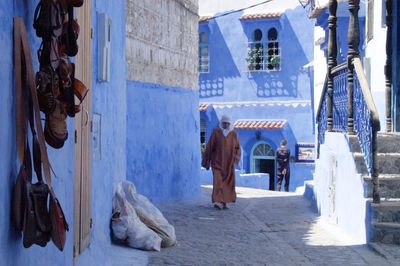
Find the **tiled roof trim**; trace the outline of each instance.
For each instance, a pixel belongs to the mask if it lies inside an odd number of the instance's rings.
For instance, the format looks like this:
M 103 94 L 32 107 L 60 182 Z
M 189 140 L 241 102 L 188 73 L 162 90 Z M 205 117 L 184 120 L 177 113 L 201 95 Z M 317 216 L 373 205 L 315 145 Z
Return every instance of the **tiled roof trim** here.
M 244 15 L 240 17 L 240 20 L 245 20 L 260 19 L 264 19 L 277 18 L 281 17 L 283 13 L 279 12 L 272 12 L 268 13 L 264 13 L 254 14 L 250 14 Z
M 199 23 L 204 22 L 208 22 L 212 17 L 213 16 L 200 16 L 199 21 Z
M 235 122 L 234 127 L 236 129 L 247 129 L 251 130 L 258 129 L 281 129 L 285 126 L 286 122 L 285 120 L 239 120 Z

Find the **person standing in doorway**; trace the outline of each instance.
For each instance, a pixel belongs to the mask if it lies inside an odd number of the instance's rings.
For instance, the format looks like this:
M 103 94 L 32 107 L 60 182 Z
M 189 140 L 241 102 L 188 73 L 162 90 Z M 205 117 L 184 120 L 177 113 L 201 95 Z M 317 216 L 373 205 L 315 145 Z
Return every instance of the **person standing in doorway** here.
M 227 115 L 223 115 L 220 120 L 219 127 L 215 128 L 207 144 L 204 156 L 202 162 L 202 166 L 208 170 L 211 165 L 213 176 L 213 183 L 212 202 L 217 209 L 227 209 L 227 203 L 236 202 L 235 179 L 235 166 L 239 163 L 241 156 L 241 150 L 239 140 L 236 132 L 231 129 L 231 120 Z
M 290 156 L 290 149 L 287 148 L 287 142 L 284 138 L 280 143 L 280 147 L 278 148 L 276 152 L 277 172 L 278 179 L 277 184 L 277 191 L 281 191 L 281 185 L 284 177 L 285 181 L 284 189 L 287 193 L 289 191 L 290 171 L 290 162 L 289 164 Z

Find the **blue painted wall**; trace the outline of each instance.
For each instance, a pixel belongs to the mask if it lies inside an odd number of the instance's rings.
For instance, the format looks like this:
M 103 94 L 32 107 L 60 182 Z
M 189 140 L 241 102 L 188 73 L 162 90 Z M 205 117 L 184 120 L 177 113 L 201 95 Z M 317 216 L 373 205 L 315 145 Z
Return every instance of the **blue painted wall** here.
M 76 261 L 76 265 L 93 265 L 94 260 L 99 261 L 110 262 L 108 251 L 110 246 L 109 233 L 109 219 L 111 212 L 111 200 L 115 181 L 126 178 L 126 103 L 125 96 L 126 92 L 125 73 L 125 36 L 120 32 L 125 32 L 125 3 L 112 3 L 108 1 L 98 0 L 93 2 L 93 27 L 94 31 L 93 46 L 93 58 L 93 111 L 102 115 L 102 141 L 101 146 L 103 158 L 99 161 L 93 161 L 92 176 L 92 204 L 93 226 L 91 244 Z M 68 129 L 71 135 L 61 150 L 54 150 L 48 146 L 50 160 L 58 177 L 53 179 L 54 188 L 63 208 L 70 227 L 64 252 L 59 252 L 51 242 L 46 248 L 34 247 L 27 249 L 23 248 L 21 238 L 15 231 L 10 220 L 10 209 L 11 191 L 19 164 L 16 155 L 15 128 L 15 101 L 13 65 L 13 40 L 12 36 L 13 24 L 12 20 L 13 16 L 22 16 L 25 20 L 36 70 L 38 66 L 36 55 L 36 51 L 40 44 L 32 28 L 33 14 L 38 1 L 30 1 L 14 0 L 14 1 L 0 1 L 0 44 L 3 54 L 0 58 L 0 79 L 3 88 L 0 92 L 0 104 L 3 110 L 0 114 L 2 125 L 0 132 L 1 141 L 0 146 L 0 171 L 2 178 L 0 179 L 1 195 L 0 222 L 0 249 L 1 265 L 73 265 L 73 259 L 72 249 L 73 243 L 73 183 L 74 161 L 74 147 L 72 135 L 74 123 L 72 119 L 68 119 Z M 111 82 L 102 84 L 96 82 L 97 50 L 96 11 L 106 12 L 111 18 L 113 23 L 111 60 L 111 68 L 118 71 L 111 71 Z
M 198 106 L 198 92 L 193 90 L 168 87 L 164 85 L 132 81 L 127 81 L 127 101 L 128 105 L 127 126 L 127 178 L 135 184 L 139 193 L 143 194 L 153 201 L 158 202 L 168 200 L 193 198 L 200 194 L 200 145 L 199 140 L 200 130 Z
M 242 119 L 275 119 L 286 120 L 288 125 L 293 133 L 293 141 L 302 142 L 314 142 L 314 133 L 313 126 L 312 111 L 310 102 L 272 102 L 270 103 L 255 103 L 247 104 L 235 103 L 224 105 L 215 104 L 214 107 L 216 118 L 212 119 L 211 123 L 207 125 L 207 130 L 208 132 L 218 125 L 217 118 L 220 117 L 224 114 L 230 115 L 233 123 L 237 120 Z
M 199 24 L 199 32 L 206 32 L 209 36 L 210 73 L 199 73 L 199 81 L 200 97 L 202 101 L 243 101 L 268 100 L 310 99 L 311 89 L 310 77 L 307 73 L 301 72 L 300 68 L 311 61 L 313 57 L 313 21 L 307 18 L 307 14 L 303 8 L 299 7 L 293 10 L 287 10 L 282 17 L 275 19 L 240 20 L 241 12 L 235 13 L 214 19 Z M 265 39 L 268 29 L 274 27 L 278 30 L 278 38 L 281 49 L 281 70 L 268 72 L 248 72 L 246 58 L 249 38 L 255 29 L 261 29 Z

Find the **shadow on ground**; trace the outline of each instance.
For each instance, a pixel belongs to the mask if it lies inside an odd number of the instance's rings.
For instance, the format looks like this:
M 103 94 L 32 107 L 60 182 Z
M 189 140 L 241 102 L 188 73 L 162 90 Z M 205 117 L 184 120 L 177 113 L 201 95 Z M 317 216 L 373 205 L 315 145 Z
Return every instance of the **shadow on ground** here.
M 365 245 L 357 245 L 330 225 L 320 220 L 318 216 L 311 208 L 311 204 L 299 194 L 274 192 L 261 190 L 238 188 L 238 199 L 235 204 L 231 204 L 229 210 L 217 210 L 213 208 L 210 202 L 211 189 L 206 187 L 201 198 L 194 201 L 164 205 L 160 207 L 166 218 L 175 226 L 178 242 L 176 246 L 165 249 L 158 253 L 154 252 L 149 253 L 149 265 L 378 265 L 393 265 L 372 251 Z

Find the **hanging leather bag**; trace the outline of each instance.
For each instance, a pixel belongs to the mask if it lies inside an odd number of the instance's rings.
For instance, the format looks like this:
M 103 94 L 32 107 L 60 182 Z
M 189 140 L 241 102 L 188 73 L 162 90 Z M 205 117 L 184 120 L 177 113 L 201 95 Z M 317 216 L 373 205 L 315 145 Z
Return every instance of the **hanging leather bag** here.
M 30 157 L 28 160 L 28 156 L 30 156 L 29 149 L 28 147 L 25 151 L 24 159 L 24 163 L 22 163 L 14 185 L 12 197 L 12 213 L 13 223 L 18 232 L 21 232 L 23 228 L 25 211 L 26 198 L 25 189 L 27 182 L 31 182 L 31 171 L 29 166 L 30 162 Z
M 53 191 L 50 195 L 50 203 L 49 207 L 51 222 L 52 227 L 51 236 L 53 242 L 60 251 L 63 251 L 65 245 L 66 239 L 66 233 L 69 229 L 66 219 L 60 204 L 58 200 L 55 196 L 54 192 Z

